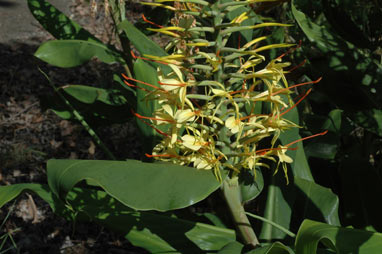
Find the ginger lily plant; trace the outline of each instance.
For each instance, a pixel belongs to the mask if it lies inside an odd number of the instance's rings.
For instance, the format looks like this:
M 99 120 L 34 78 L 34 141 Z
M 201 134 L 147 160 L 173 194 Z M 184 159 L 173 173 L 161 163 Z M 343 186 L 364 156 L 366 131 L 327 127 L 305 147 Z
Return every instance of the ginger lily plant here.
M 149 29 L 172 37 L 165 50 L 170 54 L 162 57 L 150 55 L 142 55 L 143 59 L 164 64 L 171 68 L 167 74 L 159 67 L 157 68 L 158 84 L 153 85 L 138 81 L 138 85 L 130 84 L 131 79 L 124 75 L 126 84 L 146 91 L 145 100 L 156 100 L 159 106 L 150 117 L 134 113 L 138 118 L 154 128 L 162 137 L 161 142 L 155 146 L 151 154 L 145 155 L 156 159 L 181 165 L 190 165 L 201 170 L 213 170 L 218 181 L 224 181 L 222 188 L 237 225 L 246 244 L 250 244 L 255 247 L 259 244 L 255 234 L 250 226 L 241 203 L 233 197 L 238 190 L 238 176 L 242 171 L 250 170 L 256 178 L 256 167 L 270 168 L 269 162 L 278 162 L 273 174 L 276 174 L 281 163 L 288 184 L 287 164 L 294 161 L 286 153 L 295 142 L 287 145 L 277 145 L 278 138 L 283 131 L 300 126 L 282 117 L 294 107 L 308 94 L 310 90 L 295 104 L 291 97 L 293 87 L 317 82 L 311 82 L 290 86 L 285 76 L 290 63 L 283 61 L 282 56 L 272 59 L 266 59 L 261 53 L 266 50 L 278 48 L 289 48 L 294 44 L 273 44 L 262 46 L 265 37 L 255 38 L 243 45 L 238 44 L 236 48 L 229 46 L 229 39 L 234 33 L 266 27 L 283 27 L 289 25 L 278 23 L 265 23 L 249 26 L 241 26 L 242 22 L 250 17 L 250 11 L 244 11 L 229 21 L 226 14 L 240 7 L 247 7 L 253 3 L 262 1 L 216 1 L 212 3 L 200 0 L 180 1 L 167 1 L 157 0 L 152 2 L 142 2 L 142 4 L 166 8 L 174 12 L 174 17 L 171 21 L 172 26 L 164 27 L 146 20 L 158 28 Z M 266 114 L 257 114 L 258 110 L 264 104 L 270 111 Z M 161 125 L 166 125 L 167 131 L 159 131 Z M 227 178 L 222 176 L 223 171 L 228 174 Z M 150 92 L 145 85 L 154 88 Z M 164 3 L 173 2 L 173 6 Z
M 274 29 L 283 29 L 287 24 L 264 22 L 254 10 L 264 2 L 286 2 L 282 0 L 208 0 L 154 0 L 141 3 L 153 7 L 156 13 L 173 13 L 169 26 L 154 23 L 149 16 L 142 16 L 151 31 L 161 33 L 171 38 L 164 51 L 125 18 L 125 0 L 105 0 L 103 4 L 115 25 L 119 47 L 104 44 L 44 0 L 27 0 L 33 15 L 57 39 L 43 43 L 34 55 L 40 59 L 58 67 L 75 67 L 95 57 L 106 63 L 119 63 L 126 71 L 122 79 L 115 74 L 114 79 L 121 90 L 77 85 L 67 85 L 55 91 L 65 103 L 64 108 L 81 123 L 111 160 L 49 160 L 47 164 L 48 184 L 17 184 L 0 187 L 0 207 L 26 191 L 33 191 L 46 201 L 54 212 L 70 220 L 94 221 L 121 233 L 134 245 L 144 248 L 152 253 L 245 253 L 243 243 L 252 248 L 247 254 L 269 253 L 314 254 L 321 239 L 326 249 L 343 253 L 380 253 L 382 236 L 377 233 L 341 228 L 338 212 L 338 198 L 331 190 L 315 183 L 311 173 L 300 141 L 325 134 L 324 132 L 302 138 L 298 135 L 298 113 L 295 107 L 310 93 L 310 89 L 293 98 L 297 87 L 316 83 L 321 80 L 289 85 L 285 74 L 295 69 L 282 58 L 296 46 L 278 41 L 267 45 Z M 143 144 L 149 147 L 145 156 L 154 159 L 151 163 L 123 158 L 117 162 L 91 126 L 90 117 L 109 123 L 115 120 L 119 123 L 127 116 L 126 112 L 133 112 L 143 135 Z M 180 210 L 203 200 L 219 188 L 230 211 L 238 234 L 224 225 L 233 222 L 222 219 L 227 208 L 216 207 L 199 214 L 211 222 L 202 223 L 196 215 L 188 216 L 188 210 Z M 254 209 L 259 215 L 246 213 L 243 204 L 261 194 Z M 261 229 L 256 225 L 256 232 L 251 226 L 247 215 L 262 221 Z M 270 58 L 268 52 L 284 48 L 289 51 L 278 57 Z M 268 174 L 266 190 L 262 192 L 264 184 L 262 170 Z M 294 237 L 294 246 L 288 247 L 276 240 L 289 244 Z M 367 239 L 360 249 L 358 239 Z M 56 108 L 56 113 L 63 117 L 62 108 Z M 328 224 L 312 221 L 305 218 L 317 219 Z M 135 46 L 136 53 L 131 52 L 130 44 Z M 297 234 L 290 232 L 300 227 Z M 276 173 L 281 169 L 285 176 Z M 105 109 L 99 110 L 99 105 L 104 105 Z M 263 31 L 272 31 L 264 36 Z

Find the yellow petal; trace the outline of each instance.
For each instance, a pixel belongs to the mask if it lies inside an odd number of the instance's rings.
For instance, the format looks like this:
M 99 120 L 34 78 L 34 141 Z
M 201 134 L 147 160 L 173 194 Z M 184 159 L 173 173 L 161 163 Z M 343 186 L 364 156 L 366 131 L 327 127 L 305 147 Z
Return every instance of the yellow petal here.
M 202 146 L 200 141 L 199 141 L 193 136 L 187 134 L 183 136 L 182 137 L 183 145 L 188 148 L 195 151 L 199 150 L 201 147 Z
M 233 134 L 238 133 L 240 131 L 241 127 L 243 124 L 240 120 L 235 118 L 237 117 L 233 116 L 231 117 L 230 117 L 226 120 L 225 125 Z
M 178 110 L 175 115 L 175 118 L 178 123 L 182 123 L 188 121 L 193 121 L 195 118 L 195 113 L 189 109 L 185 109 L 187 110 Z

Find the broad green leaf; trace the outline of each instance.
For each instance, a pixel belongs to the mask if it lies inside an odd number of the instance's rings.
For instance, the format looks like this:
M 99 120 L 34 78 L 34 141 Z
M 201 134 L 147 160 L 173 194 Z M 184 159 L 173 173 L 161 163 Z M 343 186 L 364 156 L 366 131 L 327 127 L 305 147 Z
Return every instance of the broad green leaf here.
M 90 41 L 100 42 L 100 41 L 74 21 L 69 18 L 64 14 L 47 1 L 41 0 L 28 0 L 28 6 L 32 14 L 35 18 L 43 27 L 57 39 L 61 39 L 66 40 L 72 39 Z
M 165 163 L 146 163 L 134 160 L 120 161 L 99 161 L 77 160 L 49 160 L 47 165 L 49 186 L 56 195 L 66 194 L 78 183 L 86 179 L 99 186 L 110 195 L 128 207 L 139 210 L 153 210 L 164 211 L 186 207 L 204 199 L 218 188 L 221 184 L 215 177 L 212 171 L 198 170 L 194 168 Z
M 273 242 L 272 244 L 262 247 L 256 249 L 245 253 L 246 254 L 294 254 L 294 252 L 290 247 L 286 246 L 279 242 Z
M 120 53 L 105 45 L 101 43 L 91 41 L 73 40 L 52 40 L 54 41 L 49 41 L 42 44 L 35 53 L 34 55 L 40 59 L 52 65 L 59 67 L 66 68 L 75 67 L 85 63 L 95 57 L 104 62 L 109 64 L 118 62 L 121 63 L 125 63 Z
M 25 183 L 27 184 L 16 184 L 5 186 L 0 186 L 0 207 L 3 207 L 7 203 L 18 197 L 21 194 L 25 192 L 33 192 L 37 194 L 45 201 L 49 204 L 53 211 L 57 212 L 61 212 L 64 208 L 64 203 L 55 197 L 47 185 L 39 184 Z
M 337 109 L 333 109 L 335 110 L 330 111 L 328 117 L 328 118 L 324 123 L 322 127 L 322 129 L 327 130 L 333 132 L 339 132 L 341 128 L 342 116 L 343 110 Z
M 307 180 L 314 181 L 312 174 L 305 155 L 304 148 L 302 142 L 297 142 L 299 143 L 293 145 L 293 147 L 296 147 L 296 150 L 288 150 L 287 153 L 293 160 L 293 163 L 291 164 L 291 168 L 294 176 L 302 178 Z M 301 138 L 299 134 L 299 128 L 293 128 L 281 133 L 280 138 L 282 145 L 286 145 Z M 298 109 L 294 108 L 288 112 L 284 117 L 285 118 L 295 123 L 295 124 L 299 124 L 299 115 L 297 110 Z
M 222 248 L 216 253 L 219 254 L 235 254 L 242 253 L 242 248 L 243 250 L 244 245 L 236 241 L 229 243 Z
M 292 214 L 292 210 L 296 198 L 295 187 L 290 184 L 287 187 L 285 178 L 281 171 L 276 175 L 271 178 L 272 183 L 268 186 L 268 191 L 264 214 L 265 218 L 278 224 L 285 228 L 290 229 Z M 295 150 L 290 150 L 286 153 L 293 159 L 293 163 L 290 165 L 292 176 L 314 182 L 314 180 L 308 163 L 305 154 L 302 142 L 298 142 L 292 146 L 298 148 Z M 273 227 L 269 224 L 265 223 L 261 229 L 260 238 L 265 240 L 282 239 L 288 235 L 278 229 Z M 301 138 L 299 134 L 298 128 L 292 128 L 292 129 L 282 132 L 279 139 L 283 145 L 286 145 Z M 284 115 L 285 118 L 299 125 L 299 115 L 297 109 L 294 108 Z
M 202 216 L 206 217 L 212 224 L 218 227 L 224 228 L 228 228 L 227 227 L 217 215 L 210 213 L 203 213 Z
M 302 218 L 319 219 L 324 221 L 331 225 L 340 225 L 338 214 L 339 200 L 337 196 L 329 189 L 321 186 L 313 182 L 298 177 L 294 177 L 294 182 L 298 191 L 303 193 L 298 193 L 295 204 L 295 210 L 302 210 L 299 212 Z
M 337 4 L 335 0 L 326 0 L 322 2 L 323 6 L 322 10 L 326 18 L 330 25 L 334 30 L 333 32 L 337 35 L 350 42 L 359 48 L 370 48 L 371 50 L 375 49 L 373 44 L 367 37 L 366 33 L 363 32 L 359 26 L 365 25 L 367 18 L 365 17 L 362 25 L 354 23 L 351 17 L 349 10 L 349 4 L 346 4 L 346 7 Z M 364 26 L 363 31 L 368 30 Z M 369 12 L 366 9 L 364 12 L 365 13 Z M 355 3 L 350 5 L 356 5 L 355 1 Z M 345 0 L 340 2 L 346 2 Z
M 203 251 L 216 251 L 222 248 L 226 244 L 235 240 L 235 232 L 232 230 L 201 223 L 179 219 L 162 213 L 148 212 L 140 212 L 128 208 L 102 191 L 76 188 L 68 194 L 67 200 L 77 214 L 77 219 L 82 219 L 90 221 L 94 221 L 124 235 L 132 244 L 146 249 L 151 253 L 203 253 Z
M 243 203 L 250 201 L 254 199 L 260 194 L 263 189 L 264 185 L 264 181 L 262 173 L 258 168 L 255 169 L 256 173 L 256 177 L 254 176 L 252 172 L 248 171 L 242 172 L 240 176 L 239 177 L 239 181 L 241 192 L 241 198 Z
M 321 243 L 331 250 L 336 251 L 336 253 L 354 253 L 361 254 L 382 253 L 382 234 L 347 228 L 343 228 L 309 220 L 305 220 L 301 225 L 296 238 L 295 246 L 296 254 L 313 254 L 317 253 L 318 244 Z
M 317 45 L 324 53 L 328 50 L 336 51 L 340 48 L 346 48 L 346 44 L 342 40 L 342 39 L 335 34 L 330 32 L 329 30 L 324 27 L 318 25 L 311 21 L 311 19 L 301 11 L 296 8 L 296 4 L 299 1 L 293 0 L 291 4 L 292 13 L 301 29 L 309 39 L 311 41 L 317 44 Z
M 152 253 L 189 253 L 188 250 L 198 253 L 202 253 L 202 251 L 217 251 L 230 242 L 235 241 L 235 232 L 232 230 L 201 223 L 178 219 L 164 214 L 159 214 L 152 212 L 139 212 L 128 208 L 111 197 L 105 192 L 93 189 L 87 189 L 75 188 L 68 193 L 66 206 L 52 193 L 47 185 L 35 184 L 16 184 L 8 186 L 0 186 L 0 207 L 12 200 L 24 192 L 31 192 L 35 193 L 47 202 L 55 212 L 69 219 L 73 219 L 81 221 L 94 221 L 110 229 L 122 234 L 134 245 L 144 248 Z
M 324 136 L 319 138 L 319 140 L 312 140 L 305 148 L 305 152 L 307 157 L 313 157 L 332 160 L 335 159 L 338 147 L 338 136 L 331 133 L 329 133 Z
M 294 188 L 292 184 L 286 185 L 286 181 L 283 174 L 280 173 L 274 176 L 271 175 L 271 182 L 268 186 L 266 194 L 266 199 L 265 204 L 264 213 L 263 217 L 273 222 L 274 222 L 287 229 L 289 229 L 291 220 L 293 203 L 295 199 L 295 195 Z M 270 241 L 274 239 L 284 239 L 288 235 L 286 233 L 278 229 L 267 223 L 263 223 L 259 236 L 259 238 L 265 240 Z
M 137 82 L 137 86 L 145 89 L 146 90 L 139 89 L 137 89 L 137 104 L 136 109 L 138 114 L 147 117 L 153 117 L 155 111 L 159 108 L 159 104 L 158 100 L 150 100 L 150 97 L 146 97 L 150 94 L 145 90 L 154 91 L 154 88 Z M 138 59 L 134 65 L 134 72 L 137 79 L 143 82 L 148 83 L 154 86 L 158 86 L 158 81 L 157 71 L 149 64 L 142 60 Z M 143 135 L 145 140 L 144 145 L 146 146 L 145 150 L 150 153 L 153 147 L 161 138 L 154 128 L 147 125 L 148 124 L 152 124 L 151 121 L 146 120 L 137 118 L 137 123 Z M 162 126 L 158 128 L 161 130 L 165 130 L 166 126 Z M 143 123 L 146 122 L 147 124 Z
M 105 89 L 80 85 L 67 85 L 62 87 L 61 87 L 59 91 L 68 101 L 91 125 L 95 124 L 100 125 L 104 124 L 109 125 L 113 123 L 121 123 L 126 122 L 130 116 L 129 111 L 133 107 L 132 102 L 128 102 L 119 90 L 113 89 Z M 64 119 L 75 119 L 73 113 L 56 92 L 56 93 L 50 96 L 41 96 L 41 105 L 43 109 L 51 109 L 59 116 Z M 133 97 L 130 93 L 125 96 Z
M 60 88 L 70 96 L 79 101 L 83 103 L 90 104 L 94 103 L 95 101 L 99 101 L 107 105 L 115 106 L 122 105 L 126 103 L 126 99 L 120 95 L 118 90 L 105 89 L 94 87 L 87 86 L 83 85 L 68 85 Z
M 341 128 L 342 116 L 343 110 L 338 109 L 334 109 L 326 116 L 312 115 L 308 115 L 306 122 L 307 128 L 314 133 L 318 133 L 327 130 L 329 131 L 326 135 L 312 140 L 307 144 L 305 148 L 305 152 L 307 157 L 313 157 L 333 160 L 336 156 L 340 139 L 339 133 Z
M 119 24 L 118 28 L 124 31 L 126 35 L 130 41 L 139 52 L 142 56 L 147 55 L 161 56 L 165 56 L 168 55 L 161 47 L 148 37 L 140 31 L 133 25 L 127 20 L 125 20 Z M 150 64 L 154 66 L 155 67 L 161 67 L 162 70 L 166 73 L 171 71 L 171 70 L 168 66 L 154 62 L 150 61 Z
M 269 245 L 258 247 L 255 249 L 248 252 L 243 252 L 244 245 L 238 242 L 233 242 L 229 243 L 220 250 L 217 254 L 237 254 L 241 253 L 250 254 L 294 254 L 293 250 L 290 247 L 286 246 L 279 242 L 275 242 Z
M 117 83 L 121 85 L 120 88 L 123 88 L 119 90 L 125 90 L 125 93 L 132 94 L 135 98 L 136 96 L 136 90 L 130 87 L 125 84 L 120 76 L 121 75 L 114 74 L 113 76 L 113 80 Z
M 123 30 L 130 41 L 136 48 L 141 54 L 146 54 L 158 56 L 166 56 L 167 54 L 160 46 L 141 32 L 133 25 L 129 22 L 129 21 L 125 20 L 119 25 L 119 29 Z

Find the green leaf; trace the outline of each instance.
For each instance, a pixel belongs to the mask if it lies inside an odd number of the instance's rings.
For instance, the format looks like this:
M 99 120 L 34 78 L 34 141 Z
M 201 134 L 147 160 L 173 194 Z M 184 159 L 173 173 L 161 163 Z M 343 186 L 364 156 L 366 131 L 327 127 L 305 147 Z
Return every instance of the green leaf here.
M 190 253 L 187 251 L 193 251 L 193 253 L 202 253 L 202 251 L 217 251 L 230 242 L 235 241 L 235 233 L 233 230 L 217 227 L 211 225 L 179 219 L 163 214 L 159 214 L 151 212 L 139 212 L 128 208 L 111 197 L 105 192 L 93 189 L 87 189 L 75 188 L 67 194 L 67 205 L 61 201 L 52 193 L 47 185 L 35 184 L 16 184 L 8 186 L 0 186 L 0 207 L 12 200 L 24 192 L 34 192 L 47 202 L 55 212 L 69 219 L 73 219 L 83 221 L 94 221 L 102 225 L 122 234 L 134 245 L 144 248 L 152 253 Z
M 332 160 L 335 159 L 338 147 L 338 136 L 331 133 L 329 133 L 324 136 L 319 138 L 319 140 L 312 140 L 305 148 L 305 152 L 307 157 L 313 157 Z
M 144 61 L 138 58 L 134 65 L 134 72 L 137 79 L 143 82 L 148 83 L 154 86 L 158 86 L 158 81 L 157 71 L 150 65 Z M 160 107 L 158 100 L 150 100 L 150 98 L 147 98 L 148 92 L 137 88 L 137 104 L 136 108 L 138 114 L 148 117 L 153 117 L 155 111 Z M 162 137 L 157 133 L 155 129 L 149 126 L 142 121 L 144 121 L 151 125 L 151 121 L 137 119 L 137 123 L 144 137 L 143 137 L 145 141 L 144 144 L 146 146 L 145 150 L 150 153 L 151 153 L 153 146 L 157 144 Z M 155 89 L 151 87 L 137 82 L 137 86 L 145 89 L 149 91 L 154 91 Z M 160 126 L 157 128 L 165 132 L 166 126 Z
M 53 41 L 49 41 L 42 44 L 35 53 L 34 55 L 40 59 L 52 65 L 59 67 L 66 68 L 75 67 L 85 63 L 95 57 L 104 62 L 109 64 L 118 62 L 125 64 L 124 60 L 120 54 L 120 53 L 105 45 L 101 43 L 91 41 L 73 40 L 55 40 Z
M 367 130 L 381 137 L 382 137 L 382 110 L 374 109 L 370 109 L 372 110 L 366 110 L 354 112 L 350 112 L 350 115 L 353 121 Z
M 91 180 L 92 184 L 100 186 L 107 193 L 128 207 L 139 210 L 153 210 L 164 211 L 186 207 L 202 200 L 217 189 L 221 183 L 215 177 L 212 171 L 198 170 L 194 168 L 165 163 L 146 163 L 134 160 L 122 161 L 98 161 L 76 160 L 49 160 L 47 165 L 49 186 L 56 195 L 65 194 L 71 190 L 76 184 L 83 180 Z
M 322 129 L 327 130 L 333 132 L 339 132 L 341 128 L 342 116 L 343 110 L 337 109 L 333 109 L 335 110 L 330 111 L 328 117 L 328 118 L 324 123 L 322 127 Z
M 321 243 L 331 250 L 336 251 L 336 253 L 355 253 L 359 254 L 382 253 L 382 234 L 347 228 L 343 228 L 309 220 L 305 220 L 301 226 L 296 237 L 295 248 L 297 254 L 314 254 L 317 252 L 318 244 Z
M 340 48 L 347 48 L 345 42 L 339 37 L 335 34 L 330 32 L 329 30 L 324 27 L 318 25 L 311 21 L 312 20 L 301 11 L 296 8 L 296 4 L 300 1 L 292 0 L 291 5 L 292 12 L 298 24 L 302 30 L 309 39 L 311 41 L 317 44 L 318 47 L 324 52 L 332 50 L 333 51 L 337 50 Z
M 264 181 L 262 173 L 258 168 L 255 169 L 256 173 L 256 177 L 254 177 L 253 173 L 250 171 L 245 171 L 241 173 L 239 177 L 239 181 L 241 192 L 241 202 L 245 203 L 254 199 L 260 194 L 263 189 L 264 185 Z
M 120 76 L 121 75 L 113 74 L 113 80 L 120 85 L 120 90 L 123 91 L 125 92 L 123 93 L 132 94 L 135 98 L 136 96 L 136 90 L 130 87 L 125 84 Z
M 326 0 L 322 2 L 323 6 L 322 10 L 326 18 L 330 25 L 334 30 L 335 34 L 340 36 L 346 40 L 353 44 L 358 48 L 369 48 L 373 51 L 375 45 L 367 38 L 365 33 L 358 27 L 356 23 L 354 23 L 350 15 L 349 8 L 351 6 L 341 6 L 337 4 L 335 0 Z M 363 30 L 368 30 L 364 26 Z M 369 11 L 365 10 L 365 14 Z M 363 25 L 366 23 L 364 20 Z
M 286 181 L 283 174 L 278 174 L 274 176 L 271 175 L 271 182 L 268 186 L 263 217 L 287 229 L 290 229 L 290 225 L 292 213 L 292 209 L 295 198 L 295 191 L 294 187 L 290 184 L 286 186 Z M 286 233 L 274 227 L 268 223 L 263 223 L 259 236 L 259 238 L 265 240 L 270 241 L 276 239 L 283 239 L 288 236 Z
M 160 56 L 164 56 L 168 55 L 161 47 L 152 40 L 150 39 L 127 20 L 125 20 L 119 24 L 118 28 L 124 31 L 129 40 L 140 53 L 143 57 L 145 54 L 149 55 Z M 154 66 L 155 67 L 161 67 L 164 71 L 166 73 L 171 71 L 171 70 L 168 66 L 150 61 L 150 64 Z
M 312 115 L 308 115 L 305 121 L 308 129 L 314 133 L 318 133 L 326 130 L 330 131 L 327 134 L 316 139 L 311 140 L 305 147 L 305 152 L 307 157 L 313 157 L 332 160 L 335 159 L 340 141 L 340 135 L 339 135 L 341 127 L 343 110 L 338 109 L 334 109 L 326 116 Z
M 218 227 L 224 228 L 228 228 L 227 227 L 218 216 L 212 213 L 203 213 L 202 216 L 203 216 L 209 220 L 212 224 Z
M 270 245 L 258 248 L 249 252 L 244 253 L 246 254 L 294 254 L 293 250 L 290 247 L 286 246 L 279 242 L 274 242 Z
M 297 188 L 300 192 L 296 199 L 294 211 L 299 210 L 302 218 L 318 219 L 323 220 L 331 225 L 340 225 L 338 214 L 339 200 L 337 196 L 329 189 L 321 186 L 313 182 L 298 177 L 294 177 L 294 182 Z
M 39 23 L 50 33 L 57 39 L 61 39 L 66 40 L 72 39 L 90 41 L 100 42 L 100 41 L 74 21 L 69 18 L 64 14 L 48 2 L 43 0 L 28 0 L 28 6 L 32 14 Z
M 242 248 L 243 250 L 244 245 L 236 241 L 234 242 L 229 243 L 226 245 L 221 249 L 216 253 L 218 254 L 235 254 L 242 253 Z
M 304 148 L 302 142 L 298 142 L 298 143 L 292 146 L 298 148 L 295 150 L 288 150 L 287 153 L 293 160 L 291 167 L 293 175 L 307 180 L 314 181 L 309 165 L 306 158 Z M 299 128 L 293 128 L 281 133 L 279 138 L 282 144 L 282 145 L 286 145 L 301 138 L 299 134 Z M 295 123 L 295 124 L 299 124 L 299 118 L 298 109 L 294 108 L 288 112 L 284 117 L 285 118 Z
M 279 242 L 275 242 L 271 244 L 266 246 L 259 247 L 255 249 L 248 252 L 245 252 L 245 254 L 294 254 L 293 250 L 289 247 L 286 246 Z M 238 242 L 233 242 L 229 243 L 216 254 L 236 254 L 243 253 L 243 251 L 244 245 Z
M 3 207 L 7 203 L 18 197 L 22 193 L 31 191 L 37 194 L 45 201 L 49 204 L 53 211 L 58 212 L 64 210 L 64 203 L 56 198 L 50 190 L 48 186 L 49 185 L 25 183 L 27 184 L 16 184 L 5 186 L 0 186 L 0 207 Z
M 132 106 L 121 93 L 119 90 L 113 89 L 105 89 L 80 85 L 68 85 L 61 87 L 59 91 L 80 114 L 91 124 L 104 124 L 109 125 L 113 123 L 122 123 L 127 121 L 130 117 L 129 113 Z M 64 119 L 76 119 L 72 113 L 71 109 L 69 109 L 56 92 L 54 95 L 41 97 L 41 105 L 43 109 L 51 109 L 59 116 Z
M 236 8 L 226 14 L 226 17 L 231 21 L 238 16 L 245 12 L 246 12 L 250 11 L 249 15 L 250 16 L 255 18 L 251 18 L 247 19 L 240 23 L 240 26 L 250 26 L 255 24 L 255 20 L 257 22 L 262 22 L 252 10 L 251 12 L 249 8 L 248 8 L 242 6 L 237 8 Z M 247 42 L 251 41 L 253 38 L 253 30 L 249 29 L 248 30 L 244 30 L 239 32 L 243 38 L 243 40 L 241 44 L 243 45 Z M 232 45 L 233 47 L 238 48 L 238 45 Z
M 226 244 L 235 240 L 235 232 L 232 230 L 201 223 L 174 218 L 162 213 L 146 212 L 139 212 L 128 208 L 102 191 L 76 188 L 68 194 L 67 199 L 77 215 L 77 219 L 90 221 L 94 221 L 124 235 L 132 244 L 146 249 L 151 253 L 203 253 L 203 251 L 216 251 L 222 248 Z
M 126 103 L 126 99 L 120 95 L 118 90 L 109 90 L 100 88 L 81 85 L 68 85 L 61 88 L 66 93 L 72 97 L 83 103 L 90 104 L 94 103 L 95 101 L 99 101 L 107 105 L 115 106 L 122 105 Z
M 130 41 L 137 49 L 141 54 L 146 54 L 158 56 L 164 56 L 168 55 L 161 47 L 152 40 L 150 39 L 140 31 L 132 24 L 129 21 L 125 20 L 119 25 L 119 29 L 123 30 Z

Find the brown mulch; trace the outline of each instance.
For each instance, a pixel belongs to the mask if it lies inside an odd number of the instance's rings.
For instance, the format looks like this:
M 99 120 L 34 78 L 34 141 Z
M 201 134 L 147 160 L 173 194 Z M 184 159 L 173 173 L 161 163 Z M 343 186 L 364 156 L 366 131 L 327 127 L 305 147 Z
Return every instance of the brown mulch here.
M 74 159 L 107 159 L 102 150 L 95 146 L 92 139 L 81 125 L 72 121 L 63 120 L 50 111 L 42 111 L 40 107 L 39 95 L 52 95 L 52 89 L 37 67 L 41 68 L 57 86 L 68 84 L 96 85 L 108 80 L 112 80 L 112 75 L 122 71 L 118 65 L 105 65 L 95 60 L 77 68 L 63 69 L 53 67 L 37 59 L 33 55 L 40 43 L 53 38 L 47 33 L 42 31 L 42 37 L 32 38 L 25 42 L 14 43 L 10 45 L 0 44 L 0 181 L 0 185 L 6 185 L 20 183 L 46 183 L 46 161 L 51 158 Z M 0 237 L 10 234 L 17 246 L 17 250 L 9 250 L 10 253 L 147 253 L 143 250 L 133 246 L 121 236 L 95 224 L 68 222 L 52 213 L 48 205 L 35 195 L 22 194 L 13 205 L 9 204 L 0 210 L 0 224 L 6 221 L 0 232 Z M 119 159 L 132 158 L 140 158 L 140 144 L 135 139 L 137 130 L 133 120 L 126 124 L 118 124 L 107 127 L 98 127 L 96 131 L 110 149 Z M 113 42 L 113 36 L 109 33 L 111 24 L 103 21 L 103 13 L 91 18 L 88 4 L 83 0 L 76 0 L 71 4 L 72 18 L 98 37 L 104 41 Z M 132 12 L 131 19 L 138 18 L 140 8 L 132 1 L 128 6 Z M 13 245 L 9 238 L 3 247 L 2 251 Z M 5 221 L 8 212 L 10 217 Z

